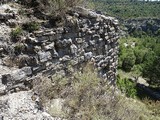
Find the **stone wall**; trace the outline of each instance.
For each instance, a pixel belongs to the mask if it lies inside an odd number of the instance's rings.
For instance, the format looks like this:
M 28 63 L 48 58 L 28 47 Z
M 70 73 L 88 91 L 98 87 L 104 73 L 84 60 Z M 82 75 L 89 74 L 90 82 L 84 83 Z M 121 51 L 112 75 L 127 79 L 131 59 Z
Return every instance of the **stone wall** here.
M 6 85 L 8 90 L 14 89 L 13 85 L 14 86 L 27 80 L 30 79 L 39 74 L 41 74 L 48 77 L 53 75 L 55 73 L 60 72 L 64 74 L 68 74 L 68 66 L 72 66 L 76 70 L 81 70 L 87 62 L 92 61 L 93 65 L 98 68 L 99 75 L 113 84 L 114 84 L 116 77 L 116 72 L 118 56 L 118 41 L 119 37 L 118 33 L 119 29 L 118 25 L 118 21 L 111 17 L 108 17 L 79 7 L 72 10 L 66 18 L 65 22 L 62 27 L 58 27 L 48 28 L 42 26 L 41 30 L 31 33 L 27 33 L 18 41 L 12 41 L 10 38 L 7 42 L 3 38 L 0 42 L 0 50 L 1 54 L 0 59 L 2 68 L 7 67 L 11 70 L 10 72 L 1 74 L 2 84 Z M 23 89 L 27 89 L 21 83 L 20 88 Z
M 39 30 L 31 33 L 24 31 L 22 35 L 15 40 L 10 35 L 12 29 L 15 29 L 14 26 L 21 25 L 29 20 L 28 18 L 22 19 L 20 15 L 18 15 L 18 9 L 14 9 L 7 5 L 4 6 L 0 6 L 0 119 L 12 119 L 13 117 L 16 119 L 28 118 L 29 119 L 43 119 L 56 120 L 53 118 L 44 111 L 40 109 L 41 107 L 37 94 L 32 91 L 33 87 L 33 84 L 39 84 L 36 82 L 40 82 L 41 78 L 49 78 L 57 73 L 63 75 L 70 75 L 70 67 L 73 67 L 75 71 L 78 70 L 83 71 L 83 67 L 89 62 L 95 67 L 92 68 L 98 68 L 98 72 L 101 77 L 110 82 L 110 84 L 114 84 L 116 79 L 116 72 L 118 56 L 118 46 L 119 32 L 118 21 L 114 18 L 105 16 L 80 7 L 76 8 L 69 12 L 64 21 L 59 24 L 60 27 L 52 26 L 48 25 L 48 21 L 42 23 Z M 10 9 L 11 13 L 6 13 L 6 9 Z M 35 100 L 31 99 L 33 96 L 37 96 Z M 53 25 L 56 21 L 52 21 Z

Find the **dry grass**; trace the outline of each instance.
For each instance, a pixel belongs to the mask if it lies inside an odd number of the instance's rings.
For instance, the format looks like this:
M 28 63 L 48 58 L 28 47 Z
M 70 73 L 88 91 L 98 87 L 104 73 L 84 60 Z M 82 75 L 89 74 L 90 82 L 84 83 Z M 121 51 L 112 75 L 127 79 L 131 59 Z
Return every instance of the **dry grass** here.
M 36 1 L 30 0 L 19 0 L 21 4 L 22 4 L 30 8 L 30 7 L 33 8 L 34 8 L 40 12 L 42 12 L 42 13 L 54 16 L 60 16 L 65 14 L 67 10 L 73 7 L 81 4 L 84 0 L 34 0 Z
M 146 97 L 143 101 L 142 99 L 143 104 L 144 102 L 150 114 L 147 115 L 147 117 L 148 119 L 146 120 L 160 120 L 160 101 L 157 101 L 151 100 L 147 98 Z
M 159 120 L 153 115 L 151 115 L 151 111 L 146 107 L 146 105 L 138 101 L 131 99 L 129 99 L 112 89 L 107 85 L 106 84 L 105 85 L 103 80 L 97 77 L 97 72 L 90 69 L 90 68 L 92 68 L 87 66 L 84 70 L 83 68 L 83 73 L 81 72 L 72 72 L 72 74 L 70 77 L 66 77 L 62 75 L 58 74 L 53 76 L 52 80 L 48 79 L 43 79 L 39 82 L 36 82 L 36 86 L 34 90 L 38 91 L 40 96 L 41 102 L 46 108 L 49 107 L 48 112 L 54 116 L 55 114 L 65 118 L 69 120 L 124 120 L 146 120 L 146 119 L 150 120 L 150 118 L 155 118 L 155 120 Z M 60 104 L 58 108 L 49 106 L 58 106 L 53 102 L 54 101 L 60 100 L 59 99 L 63 101 L 63 103 L 59 102 L 56 103 Z M 47 101 L 52 101 L 51 103 Z

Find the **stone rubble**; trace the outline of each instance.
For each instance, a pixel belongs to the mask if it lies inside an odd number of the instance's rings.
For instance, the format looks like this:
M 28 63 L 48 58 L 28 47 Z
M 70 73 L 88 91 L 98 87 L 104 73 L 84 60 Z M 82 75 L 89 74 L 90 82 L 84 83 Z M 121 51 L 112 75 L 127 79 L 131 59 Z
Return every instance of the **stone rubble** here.
M 55 119 L 51 117 L 48 113 L 39 110 L 39 109 L 36 104 L 36 102 L 32 100 L 32 91 L 21 91 L 17 93 L 8 94 L 10 95 L 5 95 L 4 97 L 0 97 L 0 116 L 1 120 L 59 120 L 55 118 Z

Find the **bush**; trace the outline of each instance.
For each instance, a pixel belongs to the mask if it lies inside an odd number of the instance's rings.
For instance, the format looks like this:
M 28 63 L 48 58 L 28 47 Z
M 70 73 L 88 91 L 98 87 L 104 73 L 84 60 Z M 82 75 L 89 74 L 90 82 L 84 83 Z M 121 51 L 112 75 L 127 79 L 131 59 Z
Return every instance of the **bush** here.
M 159 56 L 155 58 L 154 61 L 149 62 L 151 63 L 146 63 L 144 66 L 143 74 L 144 76 L 149 78 L 149 81 L 148 81 L 150 85 L 153 85 L 155 87 L 160 87 L 160 67 L 159 60 L 160 62 L 160 57 Z
M 85 120 L 112 120 L 123 119 L 134 120 L 140 116 L 140 115 L 136 113 L 137 111 L 132 110 L 132 108 L 126 106 L 130 105 L 125 101 L 126 100 L 114 92 L 114 89 L 112 89 L 101 79 L 97 77 L 97 72 L 91 71 L 93 70 L 88 69 L 89 67 L 86 68 L 82 70 L 85 70 L 82 72 L 73 72 L 71 76 L 69 77 L 61 76 L 60 74 L 52 76 L 52 81 L 50 80 L 45 79 L 41 81 L 39 86 L 37 83 L 39 82 L 36 82 L 40 96 L 41 101 L 43 99 L 42 103 L 45 107 L 44 101 L 49 100 L 55 99 L 59 98 L 64 100 L 63 109 L 64 114 L 65 112 L 64 118 L 68 119 Z M 50 112 L 54 111 L 54 110 L 50 111 L 48 111 L 51 115 L 52 113 Z M 51 106 L 50 104 L 47 108 Z
M 19 27 L 15 28 L 15 29 L 11 31 L 11 36 L 13 40 L 18 40 L 22 34 L 22 30 L 21 27 Z
M 23 53 L 21 52 L 25 50 L 25 45 L 22 43 L 17 43 L 14 48 L 14 51 L 16 55 Z
M 33 7 L 38 5 L 38 1 L 40 0 L 17 0 L 17 2 L 21 4 L 29 7 Z
M 160 36 L 160 27 L 156 32 L 155 34 L 158 36 Z
M 38 30 L 40 27 L 39 23 L 38 23 L 34 21 L 33 22 L 29 22 L 22 25 L 23 29 L 28 31 L 31 32 Z
M 119 77 L 117 80 L 117 85 L 119 89 L 120 89 L 123 94 L 124 92 L 127 97 L 135 98 L 137 96 L 136 83 L 133 82 L 126 78 L 122 79 Z
M 137 29 L 133 30 L 130 34 L 132 36 L 136 38 L 139 37 L 139 38 L 143 38 L 143 36 L 147 35 L 147 33 L 141 30 L 138 30 Z M 132 28 L 131 27 L 131 29 L 132 29 Z
M 126 53 L 122 63 L 122 69 L 128 72 L 130 72 L 130 71 L 135 64 L 136 57 L 135 56 L 132 50 L 130 51 L 127 52 L 129 53 Z
M 146 51 L 141 49 L 136 49 L 135 47 L 134 52 L 136 59 L 135 64 L 140 64 L 144 61 L 144 57 L 146 53 Z
M 38 11 L 44 14 L 54 16 L 58 16 L 60 15 L 62 17 L 61 15 L 64 15 L 68 9 L 77 5 L 81 3 L 82 3 L 83 0 L 19 0 L 20 3 L 27 6 L 35 8 L 35 11 Z
M 150 100 L 147 98 L 146 98 L 143 100 L 141 101 L 143 102 L 147 105 L 148 109 L 152 111 L 152 115 L 156 117 L 158 118 L 155 120 L 160 120 L 158 119 L 160 116 L 160 101 L 156 101 Z

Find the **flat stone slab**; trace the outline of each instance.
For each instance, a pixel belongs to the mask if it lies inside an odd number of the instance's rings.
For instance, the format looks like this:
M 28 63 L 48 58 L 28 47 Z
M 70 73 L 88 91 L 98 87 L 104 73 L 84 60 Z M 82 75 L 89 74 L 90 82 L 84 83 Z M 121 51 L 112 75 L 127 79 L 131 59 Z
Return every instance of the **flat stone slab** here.
M 11 68 L 4 66 L 0 65 L 0 75 L 9 74 L 14 70 L 17 68 Z

